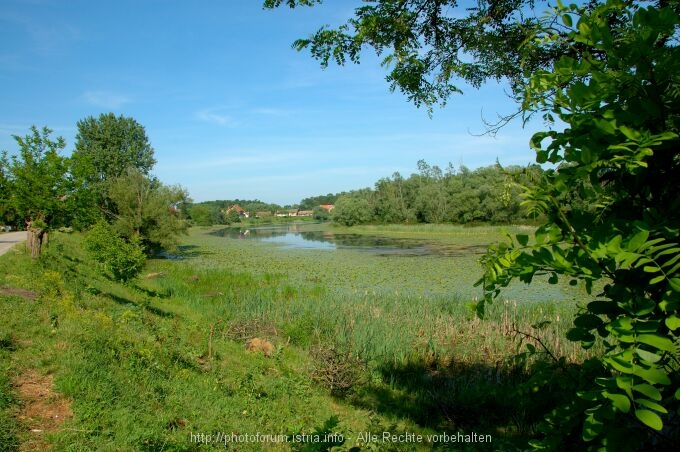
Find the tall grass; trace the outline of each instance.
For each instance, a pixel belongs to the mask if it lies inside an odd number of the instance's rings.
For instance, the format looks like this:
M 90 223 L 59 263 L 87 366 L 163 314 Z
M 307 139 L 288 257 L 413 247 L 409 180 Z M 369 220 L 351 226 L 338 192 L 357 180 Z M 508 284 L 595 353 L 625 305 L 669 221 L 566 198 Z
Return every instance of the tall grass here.
M 82 248 L 79 235 L 55 236 L 43 260 L 34 265 L 23 252 L 3 256 L 0 285 L 34 290 L 40 296 L 34 303 L 15 296 L 0 296 L 0 439 L 16 444 L 30 436 L 16 415 L 21 406 L 10 383 L 28 368 L 55 375 L 56 389 L 70 399 L 74 417 L 47 438 L 59 450 L 196 450 L 200 445 L 190 442 L 190 433 L 220 432 L 290 434 L 330 429 L 350 436 L 365 430 L 434 433 L 470 429 L 494 433 L 493 449 L 512 449 L 530 434 L 537 415 L 512 389 L 529 378 L 532 362 L 515 360 L 523 341 L 539 339 L 553 354 L 577 363 L 589 355 L 562 340 L 575 308 L 568 303 L 500 301 L 490 307 L 488 319 L 480 322 L 466 305 L 474 299 L 465 288 L 473 277 L 474 257 L 406 259 L 378 257 L 346 251 L 330 253 L 283 250 L 264 244 L 211 237 L 196 229 L 184 244 L 186 259 L 149 261 L 143 278 L 125 286 L 100 276 Z M 275 350 L 271 358 L 245 351 L 244 343 L 255 336 L 272 342 Z M 263 444 L 240 444 L 237 450 L 262 450 Z M 275 450 L 291 448 L 280 444 L 266 446 Z M 551 324 L 540 330 L 534 326 L 547 320 Z

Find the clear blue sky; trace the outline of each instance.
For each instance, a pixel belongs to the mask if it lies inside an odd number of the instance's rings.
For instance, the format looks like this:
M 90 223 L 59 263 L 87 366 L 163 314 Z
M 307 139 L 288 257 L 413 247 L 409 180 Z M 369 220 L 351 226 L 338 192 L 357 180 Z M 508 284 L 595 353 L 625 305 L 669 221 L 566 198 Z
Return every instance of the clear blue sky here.
M 497 158 L 504 165 L 533 163 L 535 157 L 527 142 L 540 123 L 523 130 L 518 120 L 493 137 L 474 135 L 484 132 L 483 118 L 494 120 L 497 113 L 509 113 L 515 108 L 500 86 L 487 86 L 479 91 L 465 87 L 465 95 L 454 97 L 444 109 L 436 109 L 431 119 L 425 109 L 417 109 L 398 92 L 390 93 L 379 60 L 367 50 L 361 64 L 323 70 L 307 53 L 291 50 L 292 41 L 316 31 L 323 24 L 337 25 L 347 20 L 358 1 L 330 1 L 314 8 L 262 10 L 260 0 L 192 1 L 142 1 L 1 0 L 0 17 L 0 148 L 11 152 L 17 150 L 12 135 L 25 135 L 31 125 L 48 126 L 67 140 L 67 156 L 74 147 L 77 120 L 110 112 L 134 118 L 145 127 L 158 161 L 153 173 L 166 183 L 185 186 L 195 201 L 241 198 L 290 205 L 310 196 L 371 186 L 379 179 L 398 171 L 407 176 L 414 172 L 419 158 L 444 168 L 449 162 L 471 168 L 493 164 Z

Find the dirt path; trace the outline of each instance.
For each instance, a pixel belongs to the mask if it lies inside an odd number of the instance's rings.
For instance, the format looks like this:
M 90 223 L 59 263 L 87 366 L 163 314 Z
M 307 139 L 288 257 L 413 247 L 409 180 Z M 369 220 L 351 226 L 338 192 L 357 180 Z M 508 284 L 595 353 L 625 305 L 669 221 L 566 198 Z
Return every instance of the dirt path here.
M 25 241 L 27 237 L 27 233 L 24 231 L 16 231 L 18 232 L 0 233 L 0 255 L 4 254 L 12 248 L 16 243 L 20 242 Z

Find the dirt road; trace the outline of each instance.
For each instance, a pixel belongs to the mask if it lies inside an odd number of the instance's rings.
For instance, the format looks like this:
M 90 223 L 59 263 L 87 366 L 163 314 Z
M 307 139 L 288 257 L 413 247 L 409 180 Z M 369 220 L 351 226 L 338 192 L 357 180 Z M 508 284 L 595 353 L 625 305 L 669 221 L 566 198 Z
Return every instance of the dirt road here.
M 27 233 L 24 231 L 17 231 L 19 232 L 0 233 L 0 255 L 4 254 L 12 248 L 16 243 L 20 242 L 25 241 L 27 237 Z

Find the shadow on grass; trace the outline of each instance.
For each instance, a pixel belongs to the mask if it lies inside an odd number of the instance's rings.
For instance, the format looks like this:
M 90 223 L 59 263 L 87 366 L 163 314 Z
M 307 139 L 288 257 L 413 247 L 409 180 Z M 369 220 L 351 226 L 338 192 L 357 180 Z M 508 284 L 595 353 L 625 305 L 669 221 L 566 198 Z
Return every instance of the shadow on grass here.
M 500 445 L 506 450 L 519 450 L 527 445 L 527 441 L 536 435 L 536 426 L 555 405 L 562 396 L 553 394 L 527 395 L 526 385 L 531 375 L 518 366 L 502 365 L 495 366 L 483 363 L 455 363 L 445 364 L 422 361 L 384 365 L 380 370 L 383 384 L 369 384 L 356 388 L 350 399 L 351 403 L 361 408 L 375 411 L 392 418 L 407 418 L 422 427 L 430 429 L 438 434 L 459 432 L 491 435 L 493 442 L 489 449 L 478 443 L 472 450 L 496 450 Z M 434 443 L 434 447 L 450 447 L 452 444 Z
M 170 297 L 170 294 L 166 292 L 161 292 L 151 289 L 139 286 L 140 285 L 134 285 L 133 288 L 138 291 L 142 293 L 146 296 L 155 298 L 166 299 Z
M 172 253 L 164 250 L 157 253 L 152 256 L 153 259 L 166 260 L 181 260 L 195 258 L 199 257 L 214 254 L 210 251 L 195 245 L 179 245 L 176 251 Z
M 110 299 L 116 303 L 123 306 L 130 306 L 139 307 L 157 316 L 164 318 L 174 318 L 175 315 L 158 308 L 133 301 L 129 299 L 113 294 L 109 293 L 103 293 L 106 297 Z
M 340 419 L 336 416 L 332 416 L 323 422 L 323 424 L 317 427 L 310 433 L 295 432 L 287 436 L 293 440 L 292 450 L 308 452 L 327 451 L 334 447 L 342 446 L 345 442 L 345 438 L 341 435 L 337 434 Z

